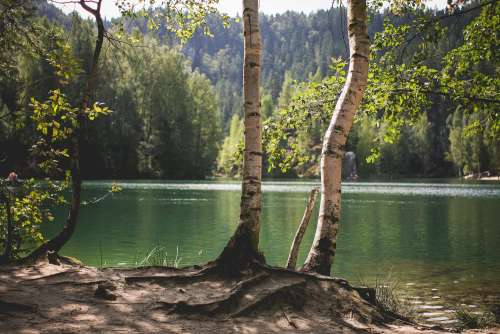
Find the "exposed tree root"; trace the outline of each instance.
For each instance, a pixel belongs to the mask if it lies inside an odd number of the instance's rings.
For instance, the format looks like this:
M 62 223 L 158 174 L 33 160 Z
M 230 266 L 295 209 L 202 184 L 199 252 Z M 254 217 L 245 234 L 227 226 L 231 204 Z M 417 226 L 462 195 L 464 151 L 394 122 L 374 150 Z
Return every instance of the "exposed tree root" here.
M 64 271 L 55 273 L 53 274 L 45 275 L 33 278 L 32 278 L 25 280 L 29 282 L 41 280 L 46 280 L 63 277 L 68 276 L 66 275 L 71 274 L 78 273 L 78 269 L 71 269 Z
M 53 282 L 48 283 L 46 284 L 53 285 L 69 285 L 76 286 L 83 285 L 97 285 L 108 282 L 107 280 L 103 279 L 101 280 L 91 280 L 87 281 L 83 280 L 78 281 L 74 280 L 68 280 Z
M 162 284 L 162 282 L 191 283 L 200 280 L 205 279 L 209 275 L 218 273 L 218 269 L 215 263 L 210 263 L 201 269 L 194 272 L 182 270 L 175 270 L 175 274 L 162 275 L 138 276 L 129 276 L 125 277 L 125 283 L 129 284 L 144 283 L 151 283 Z M 147 267 L 150 269 L 159 267 Z M 169 271 L 171 271 L 169 267 Z
M 227 312 L 236 306 L 244 293 L 251 287 L 257 284 L 263 280 L 269 277 L 269 275 L 265 273 L 261 273 L 247 279 L 240 281 L 224 296 L 208 302 L 202 303 L 189 303 L 185 301 L 181 301 L 173 303 L 164 301 L 159 301 L 158 303 L 161 307 L 166 309 L 170 312 L 189 314 L 200 314 L 207 315 L 222 314 Z
M 297 271 L 292 269 L 280 267 L 276 267 L 270 266 L 264 263 L 258 262 L 254 262 L 255 266 L 260 268 L 269 272 L 277 272 L 286 273 L 306 278 L 311 278 L 319 280 L 330 281 L 336 282 L 336 283 L 341 285 L 350 286 L 348 282 L 345 279 L 328 276 L 323 275 L 312 272 L 307 272 Z
M 219 256 L 215 261 L 210 263 L 210 265 L 215 265 L 218 274 L 224 277 L 239 277 L 246 274 L 244 273 L 253 267 L 255 263 L 266 263 L 264 255 L 255 249 L 252 243 L 252 233 L 245 224 L 240 224 L 235 233 L 229 241 Z
M 395 326 L 376 307 L 363 300 L 353 287 L 343 280 L 267 266 L 258 261 L 249 264 L 239 277 L 226 277 L 215 262 L 203 268 L 172 269 L 156 267 L 123 269 L 117 268 L 100 269 L 81 266 L 77 268 L 62 264 L 58 266 L 40 263 L 30 267 L 12 266 L 9 273 L 6 267 L 1 270 L 0 290 L 2 294 L 0 302 L 0 325 L 13 329 L 12 333 L 34 330 L 47 333 L 128 332 L 149 333 L 190 332 L 194 333 L 215 332 L 222 334 L 247 331 L 261 333 L 305 332 L 310 333 L 393 333 L 390 326 Z M 398 333 L 422 333 L 415 324 L 398 321 L 411 330 Z M 438 333 L 432 329 L 429 333 Z
M 305 303 L 305 295 L 304 291 L 306 284 L 305 280 L 303 280 L 274 288 L 261 290 L 257 295 L 250 303 L 243 305 L 230 315 L 229 318 L 245 316 L 258 309 L 263 310 L 269 309 L 275 307 L 277 304 L 290 306 L 298 310 L 302 308 Z

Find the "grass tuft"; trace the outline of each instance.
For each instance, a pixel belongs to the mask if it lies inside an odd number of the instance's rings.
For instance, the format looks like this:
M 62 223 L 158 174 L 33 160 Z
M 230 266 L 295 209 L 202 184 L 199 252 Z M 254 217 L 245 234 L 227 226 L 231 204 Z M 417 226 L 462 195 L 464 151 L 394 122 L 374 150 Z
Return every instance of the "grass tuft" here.
M 170 259 L 165 247 L 160 246 L 156 246 L 148 253 L 146 257 L 142 259 L 139 263 L 135 262 L 137 267 L 148 266 L 155 266 L 172 267 L 176 268 L 180 267 L 181 259 L 179 251 L 179 246 L 177 246 L 175 258 L 174 259 Z
M 418 318 L 418 314 L 413 304 L 412 304 L 406 299 L 401 296 L 399 292 L 399 281 L 393 277 L 391 272 L 385 276 L 376 278 L 373 285 L 367 284 L 360 279 L 361 284 L 367 287 L 373 288 L 375 291 L 375 295 L 376 305 L 383 314 L 390 315 L 397 315 L 410 320 L 414 320 Z
M 496 320 L 495 315 L 491 312 L 473 312 L 469 310 L 464 307 L 462 307 L 455 310 L 455 317 L 458 322 L 458 328 L 462 330 L 467 329 L 478 329 L 490 327 L 494 325 Z

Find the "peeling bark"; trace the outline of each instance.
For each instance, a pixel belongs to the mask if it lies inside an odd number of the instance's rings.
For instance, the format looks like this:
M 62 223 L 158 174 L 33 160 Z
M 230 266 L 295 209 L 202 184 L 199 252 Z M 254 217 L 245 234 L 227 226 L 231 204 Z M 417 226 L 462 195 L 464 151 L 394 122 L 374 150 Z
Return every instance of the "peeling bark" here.
M 247 266 L 254 260 L 265 261 L 258 249 L 259 243 L 261 208 L 261 190 L 262 158 L 260 84 L 261 42 L 258 13 L 259 5 L 259 0 L 243 0 L 244 63 L 243 76 L 244 110 L 245 114 L 244 123 L 245 130 L 244 134 L 245 140 L 243 168 L 242 194 L 241 199 L 239 224 L 235 233 L 216 262 L 231 271 Z
M 331 120 L 323 141 L 320 170 L 321 174 L 321 197 L 318 221 L 315 237 L 304 266 L 303 271 L 314 272 L 325 275 L 330 275 L 331 267 L 335 253 L 337 236 L 339 226 L 341 203 L 341 170 L 346 141 L 351 128 L 356 110 L 360 104 L 367 84 L 369 51 L 370 45 L 367 29 L 367 13 L 366 0 L 350 0 L 348 4 L 348 28 L 350 51 L 350 60 L 347 80 L 337 103 Z

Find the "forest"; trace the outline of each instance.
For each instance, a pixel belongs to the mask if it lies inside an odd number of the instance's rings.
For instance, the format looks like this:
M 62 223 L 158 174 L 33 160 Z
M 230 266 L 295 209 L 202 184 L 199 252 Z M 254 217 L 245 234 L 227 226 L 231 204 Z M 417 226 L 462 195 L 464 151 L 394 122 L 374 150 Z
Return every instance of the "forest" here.
M 329 9 L 302 13 L 306 3 L 279 14 L 263 14 L 260 0 L 242 0 L 236 18 L 221 12 L 219 0 L 113 0 L 117 14 L 108 20 L 108 0 L 0 0 L 0 285 L 0 332 L 12 333 L 210 333 L 408 333 L 412 334 L 489 333 L 500 326 L 500 227 L 498 223 L 500 188 L 499 54 L 500 6 L 496 0 L 449 0 L 439 10 L 431 8 L 432 0 L 332 1 Z M 68 13 L 71 5 L 80 11 Z
M 182 44 L 164 26 L 150 32 L 142 21 L 131 22 L 126 27 L 140 43 L 135 46 L 123 44 L 118 48 L 106 44 L 97 98 L 113 112 L 106 117 L 96 120 L 95 125 L 86 130 L 81 151 L 83 163 L 93 161 L 82 168 L 85 178 L 138 178 L 199 179 L 215 175 L 236 176 L 241 168 L 240 139 L 242 128 L 242 44 L 240 19 L 231 19 L 225 24 L 214 14 L 206 20 L 212 38 L 198 31 L 187 43 Z M 427 104 L 418 117 L 399 125 L 398 135 L 388 138 L 386 129 L 394 128 L 383 112 L 359 112 L 346 150 L 355 152 L 358 172 L 362 178 L 379 177 L 448 177 L 486 172 L 496 175 L 500 167 L 498 134 L 486 111 L 469 115 L 459 100 L 430 92 L 425 95 Z M 346 31 L 342 24 L 345 10 L 334 8 L 309 14 L 289 13 L 262 16 L 263 57 L 262 90 L 263 117 L 271 124 L 282 117 L 284 110 L 291 110 L 309 87 L 323 84 L 336 74 L 336 62 L 346 58 Z M 38 175 L 32 163 L 26 164 L 36 135 L 29 124 L 30 98 L 46 99 L 48 90 L 58 88 L 56 70 L 44 56 L 19 50 L 10 50 L 9 73 L 1 78 L 1 145 L 4 163 L 1 168 L 4 175 L 9 164 L 26 176 Z M 87 68 L 92 56 L 89 52 L 94 33 L 91 22 L 76 15 L 66 14 L 51 4 L 41 2 L 29 20 L 38 20 L 47 31 L 39 42 L 56 50 L 60 43 L 57 38 L 65 40 L 82 72 Z M 300 134 L 290 148 L 290 143 L 279 143 L 280 148 L 265 145 L 268 160 L 265 170 L 268 176 L 318 177 L 317 165 L 321 143 L 321 130 L 326 123 L 316 119 L 316 124 Z M 447 65 L 441 60 L 464 44 L 464 28 L 481 13 L 476 10 L 442 21 L 442 32 L 435 31 L 422 59 L 415 59 L 415 50 L 422 47 L 417 38 L 409 44 L 407 51 L 397 57 L 392 65 L 408 65 L 418 62 L 436 71 L 444 71 Z M 373 39 L 384 30 L 384 23 L 407 25 L 411 20 L 385 12 L 371 12 L 369 31 Z M 481 72 L 495 85 L 495 59 L 483 61 Z M 70 101 L 76 100 L 83 84 L 82 79 L 73 81 L 66 93 Z M 476 121 L 487 125 L 465 136 L 460 135 Z M 439 17 L 444 11 L 425 11 L 427 17 Z M 119 23 L 112 21 L 106 22 L 110 27 Z M 278 135 L 270 129 L 269 136 Z M 277 149 L 284 153 L 276 157 Z M 371 153 L 377 147 L 376 157 Z

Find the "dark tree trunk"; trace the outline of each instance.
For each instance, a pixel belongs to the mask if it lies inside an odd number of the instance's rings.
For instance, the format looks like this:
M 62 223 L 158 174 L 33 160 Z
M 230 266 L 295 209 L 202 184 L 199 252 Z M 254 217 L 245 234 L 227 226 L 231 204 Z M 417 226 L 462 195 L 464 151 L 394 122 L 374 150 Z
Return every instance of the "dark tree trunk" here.
M 1 258 L 0 259 L 0 263 L 5 263 L 11 260 L 12 256 L 13 236 L 14 231 L 13 230 L 12 208 L 11 207 L 11 197 L 9 193 L 8 193 L 6 194 L 5 195 L 6 213 L 7 219 L 7 232 L 5 244 L 5 249 L 3 254 Z
M 80 144 L 81 128 L 85 122 L 85 111 L 89 106 L 90 100 L 97 83 L 98 65 L 101 52 L 104 40 L 104 34 L 105 30 L 103 21 L 100 13 L 102 0 L 98 0 L 96 9 L 89 7 L 85 0 L 80 0 L 80 6 L 95 17 L 97 28 L 97 35 L 91 67 L 86 82 L 82 99 L 77 118 L 78 122 L 78 126 L 74 133 L 71 144 L 71 155 L 70 164 L 72 187 L 72 195 L 70 209 L 66 224 L 61 232 L 55 237 L 41 245 L 30 254 L 26 259 L 35 259 L 48 252 L 52 252 L 57 253 L 69 241 L 73 234 L 77 225 L 81 202 L 81 193 L 82 181 L 80 163 Z

